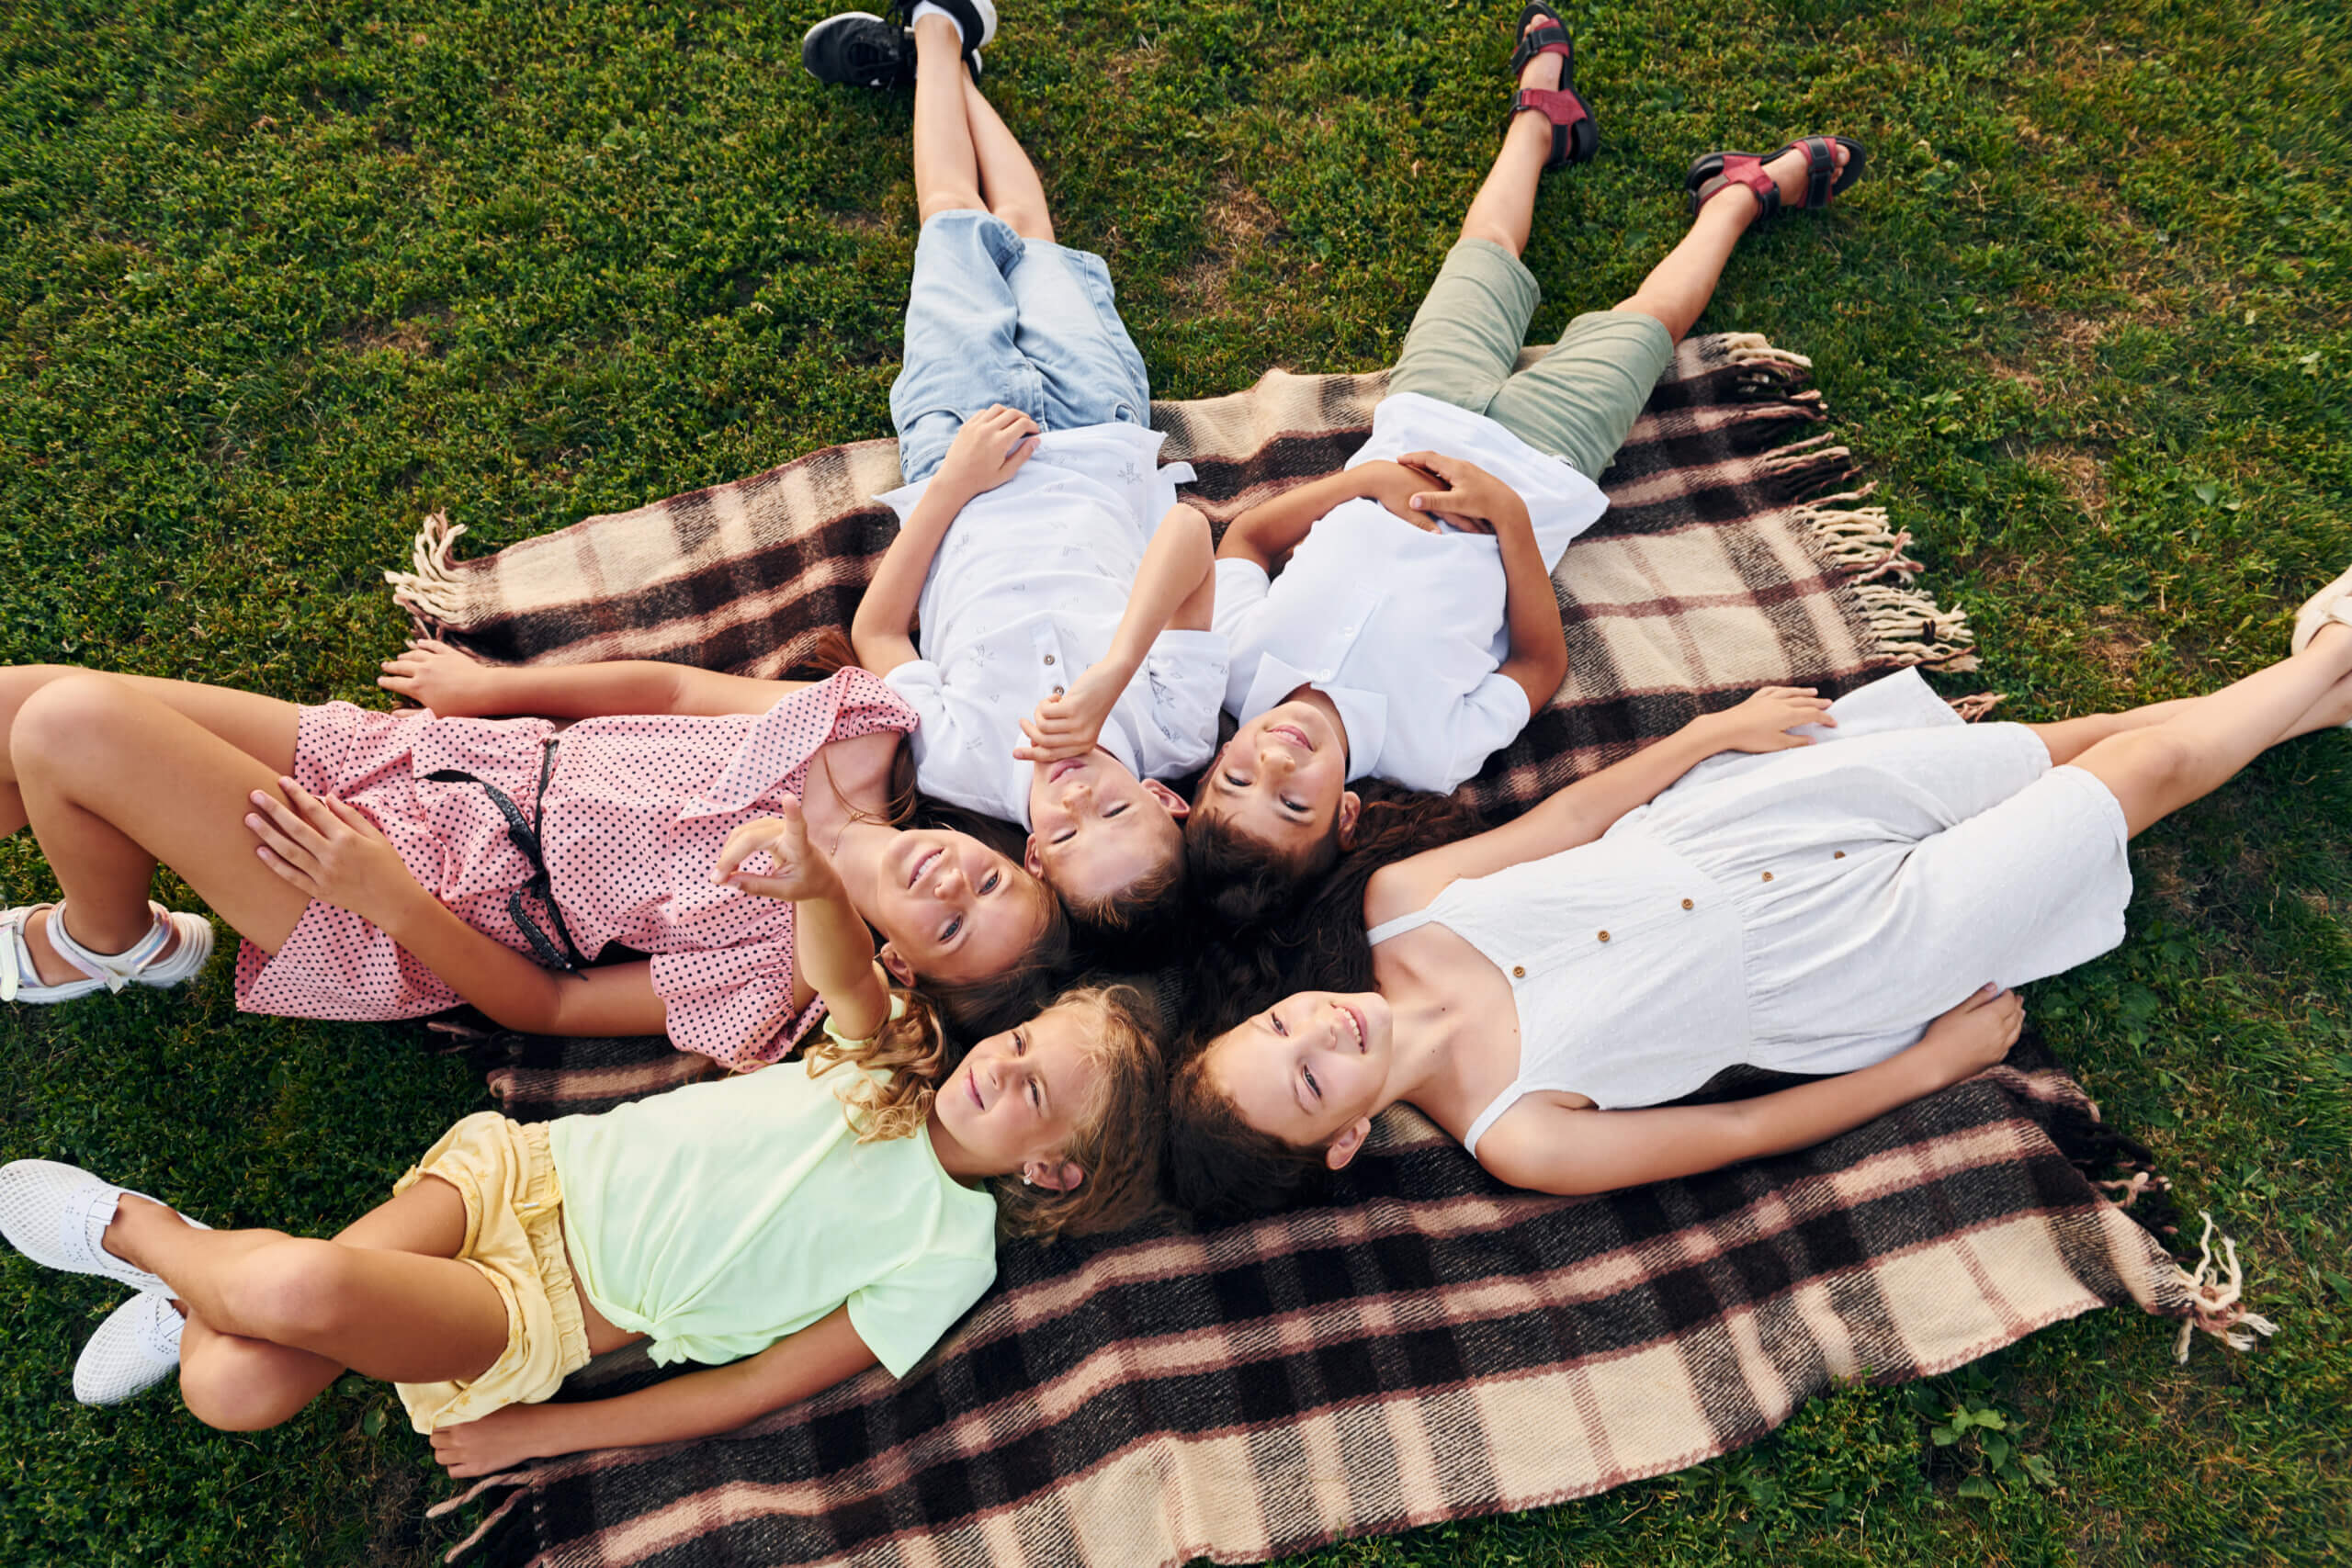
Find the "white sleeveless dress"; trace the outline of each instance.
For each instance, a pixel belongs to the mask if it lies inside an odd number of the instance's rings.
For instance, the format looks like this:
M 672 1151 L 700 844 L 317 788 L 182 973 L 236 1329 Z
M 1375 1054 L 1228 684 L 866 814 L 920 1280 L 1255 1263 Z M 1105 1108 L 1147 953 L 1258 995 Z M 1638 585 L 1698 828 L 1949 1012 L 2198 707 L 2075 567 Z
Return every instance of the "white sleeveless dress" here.
M 1742 1064 L 1807 1075 L 1855 1071 L 1916 1043 L 1928 1022 L 1989 980 L 2013 987 L 2084 963 L 2120 943 L 2131 887 L 2122 808 L 2094 774 L 2052 764 L 2038 737 L 2021 725 L 1965 725 L 1909 670 L 1855 692 L 1833 707 L 1840 727 L 1804 750 L 1713 758 L 1590 844 L 1444 887 L 1426 908 L 1372 930 L 1374 944 L 1433 920 L 1472 943 L 1510 983 L 1520 1019 L 1519 1076 L 1472 1124 L 1466 1148 L 1526 1093 L 1577 1092 L 1606 1109 L 1655 1105 L 1691 1093 L 1724 1066 Z

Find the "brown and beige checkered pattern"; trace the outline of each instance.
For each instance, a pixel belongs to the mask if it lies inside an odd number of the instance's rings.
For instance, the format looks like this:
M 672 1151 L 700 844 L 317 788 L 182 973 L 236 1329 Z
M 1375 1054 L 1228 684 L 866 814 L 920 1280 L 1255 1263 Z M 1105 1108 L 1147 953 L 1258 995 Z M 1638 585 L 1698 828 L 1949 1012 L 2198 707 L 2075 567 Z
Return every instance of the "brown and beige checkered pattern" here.
M 2188 1317 L 2195 1292 L 2154 1237 L 2096 1192 L 2076 1163 L 2096 1117 L 2074 1082 L 2051 1067 L 1998 1069 L 1806 1153 L 1694 1179 L 1571 1201 L 1502 1190 L 1424 1120 L 1396 1111 L 1335 1192 L 1282 1218 L 1203 1233 L 1176 1223 L 1091 1243 L 1006 1248 L 999 1285 L 918 1371 L 897 1385 L 876 1371 L 720 1440 L 553 1460 L 475 1487 L 491 1511 L 460 1551 L 497 1564 L 967 1563 L 1160 1567 L 1195 1556 L 1250 1562 L 1342 1537 L 1547 1504 L 1683 1467 L 1756 1438 L 1838 1378 L 1898 1381 L 1935 1373 L 2101 1304 Z M 1604 481 L 1612 510 L 1566 557 L 1558 577 L 1574 672 L 1562 695 L 1468 788 L 1480 805 L 1507 811 L 1767 682 L 1846 687 L 1902 662 L 1965 660 L 1965 624 L 1909 587 L 1902 538 L 1860 492 L 1816 499 L 1851 477 L 1847 453 L 1804 429 L 1825 418 L 1795 360 L 1750 337 L 1690 339 Z M 789 669 L 819 626 L 845 625 L 891 525 L 869 497 L 899 478 L 890 444 L 868 442 L 456 564 L 436 523 L 398 591 L 419 615 L 493 660 L 671 658 L 761 675 Z M 1381 378 L 1270 376 L 1244 394 L 1154 410 L 1214 520 L 1338 466 L 1363 437 Z M 521 1119 L 594 1110 L 696 1077 L 707 1065 L 655 1042 L 507 1039 L 492 1043 L 494 1092 Z M 626 1351 L 575 1376 L 564 1398 L 615 1393 L 657 1374 Z

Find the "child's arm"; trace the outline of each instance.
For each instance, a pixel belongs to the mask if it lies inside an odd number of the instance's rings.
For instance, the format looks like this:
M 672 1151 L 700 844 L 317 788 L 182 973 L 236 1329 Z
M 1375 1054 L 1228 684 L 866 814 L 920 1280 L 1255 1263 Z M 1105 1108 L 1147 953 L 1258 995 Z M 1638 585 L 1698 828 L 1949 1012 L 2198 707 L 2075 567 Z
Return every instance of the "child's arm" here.
M 1936 1021 L 1918 1043 L 1886 1060 L 1858 1071 L 1739 1101 L 1628 1111 L 1577 1110 L 1532 1098 L 1511 1108 L 1480 1139 L 1478 1159 L 1496 1177 L 1521 1188 L 1566 1195 L 1590 1193 L 1706 1172 L 1740 1162 L 1811 1146 L 2001 1062 L 2022 1029 L 2022 1005 L 2016 994 L 1989 985 Z
M 1030 743 L 1015 750 L 1016 759 L 1049 762 L 1083 755 L 1093 748 L 1107 717 L 1164 629 L 1200 631 L 1208 628 L 1214 602 L 1215 556 L 1207 517 L 1189 505 L 1177 504 L 1165 515 L 1148 546 L 1109 651 L 1074 681 L 1061 696 L 1044 700 L 1022 728 Z
M 614 660 L 575 665 L 490 666 L 439 640 L 413 639 L 404 652 L 383 664 L 377 683 L 443 716 L 537 716 L 573 719 L 618 715 L 723 715 L 764 712 L 781 698 L 810 682 L 759 680 L 658 660 Z
M 666 1008 L 653 988 L 649 964 L 618 964 L 571 976 L 548 970 L 466 923 L 413 879 L 398 852 L 365 815 L 345 802 L 311 796 L 290 779 L 279 779 L 286 803 L 256 791 L 246 822 L 261 840 L 260 857 L 284 879 L 310 897 L 351 911 L 379 927 L 470 1004 L 504 1027 L 530 1033 L 591 1036 L 666 1033 Z
M 1244 559 L 1271 574 L 1274 565 L 1304 540 L 1321 518 L 1342 502 L 1363 495 L 1359 469 L 1346 469 L 1293 488 L 1235 516 L 1216 552 L 1217 559 Z
M 1479 466 L 1467 461 L 1428 451 L 1405 455 L 1399 461 L 1408 468 L 1425 471 L 1442 485 L 1410 496 L 1408 506 L 1440 515 L 1460 527 L 1490 533 L 1497 538 L 1506 581 L 1506 621 L 1510 649 L 1498 673 L 1519 684 L 1526 694 L 1531 714 L 1541 710 L 1556 692 L 1567 671 L 1567 652 L 1555 593 L 1524 500 L 1509 485 Z
M 964 423 L 922 496 L 885 553 L 854 617 L 851 637 L 861 665 L 880 675 L 920 657 L 910 634 L 932 562 L 953 520 L 972 499 L 1008 481 L 1035 452 L 1039 427 L 1025 413 L 997 404 Z
M 786 796 L 776 818 L 757 819 L 736 828 L 721 848 L 711 880 L 744 892 L 795 902 L 796 1005 L 805 1005 L 797 994 L 802 986 L 824 998 L 838 1032 L 848 1039 L 867 1039 L 878 1032 L 890 1017 L 888 991 L 876 965 L 873 935 L 850 901 L 831 859 L 810 844 L 800 802 Z M 763 877 L 737 870 L 744 860 L 764 849 L 776 861 L 776 874 Z
M 1365 918 L 1372 925 L 1423 907 L 1443 886 L 1457 879 L 1473 878 L 1596 840 L 1627 812 L 1646 803 L 1699 762 L 1722 751 L 1777 751 L 1812 743 L 1787 731 L 1799 725 L 1836 723 L 1826 713 L 1830 702 L 1814 694 L 1814 688 L 1767 687 L 1735 707 L 1696 718 L 1679 731 L 1628 758 L 1555 792 L 1537 806 L 1502 827 L 1411 857 L 1375 872 L 1366 890 Z
M 721 1367 L 690 1372 L 624 1395 L 602 1400 L 511 1405 L 474 1422 L 444 1428 L 431 1437 L 436 1460 L 457 1477 L 493 1474 L 527 1460 L 597 1449 L 650 1445 L 690 1439 L 734 1430 L 767 1413 L 817 1394 L 875 1364 L 877 1359 L 851 1325 L 846 1304 L 757 1354 Z

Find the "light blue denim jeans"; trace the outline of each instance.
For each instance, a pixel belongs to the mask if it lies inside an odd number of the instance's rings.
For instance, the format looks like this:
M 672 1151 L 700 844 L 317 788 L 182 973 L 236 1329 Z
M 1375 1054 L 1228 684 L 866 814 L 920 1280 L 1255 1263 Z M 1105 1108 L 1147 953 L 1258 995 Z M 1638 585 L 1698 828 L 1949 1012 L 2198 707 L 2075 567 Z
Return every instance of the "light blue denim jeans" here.
M 936 470 L 964 421 L 996 402 L 1018 408 L 1049 430 L 1117 422 L 1145 425 L 1149 419 L 1149 389 L 1145 362 L 1117 314 L 1108 269 L 1099 255 L 1020 236 L 1001 219 L 979 209 L 953 209 L 925 222 L 919 237 L 905 324 L 903 367 L 890 392 L 905 482 L 920 481 Z

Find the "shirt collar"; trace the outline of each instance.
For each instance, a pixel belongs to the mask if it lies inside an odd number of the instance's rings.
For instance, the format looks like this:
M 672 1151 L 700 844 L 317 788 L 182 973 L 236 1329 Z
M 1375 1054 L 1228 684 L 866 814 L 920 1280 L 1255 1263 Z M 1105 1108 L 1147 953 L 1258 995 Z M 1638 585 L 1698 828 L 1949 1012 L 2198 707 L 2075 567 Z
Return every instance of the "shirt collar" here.
M 1351 783 L 1374 772 L 1385 744 L 1386 699 L 1382 694 L 1317 680 L 1273 654 L 1264 652 L 1238 716 L 1244 723 L 1283 702 L 1293 690 L 1308 685 L 1331 698 L 1347 735 L 1348 753 L 1347 782 Z

